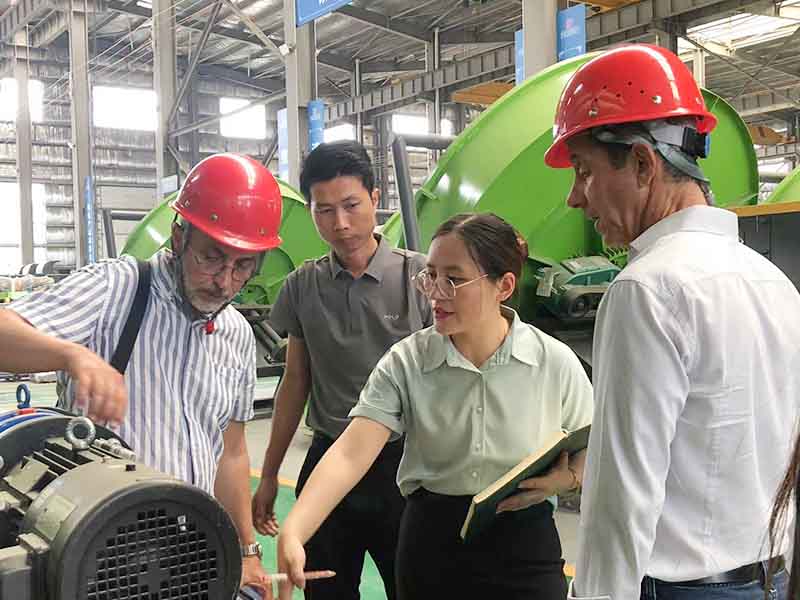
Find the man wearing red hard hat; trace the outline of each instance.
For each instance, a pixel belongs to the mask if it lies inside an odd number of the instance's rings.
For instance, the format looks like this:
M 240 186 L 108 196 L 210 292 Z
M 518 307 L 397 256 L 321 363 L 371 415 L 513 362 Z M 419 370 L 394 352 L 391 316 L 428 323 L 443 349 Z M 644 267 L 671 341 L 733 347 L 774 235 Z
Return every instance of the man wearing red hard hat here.
M 195 165 L 172 206 L 180 217 L 172 226 L 171 250 L 163 249 L 144 264 L 128 256 L 87 266 L 49 290 L 25 297 L 0 312 L 0 370 L 16 372 L 60 371 L 59 406 L 71 411 L 84 410 L 92 418 L 118 425 L 118 432 L 143 462 L 214 494 L 234 519 L 243 549 L 243 583 L 267 586 L 250 512 L 249 463 L 243 425 L 252 417 L 256 367 L 256 346 L 247 320 L 228 304 L 257 271 L 266 251 L 278 246 L 282 198 L 277 182 L 263 165 L 247 157 L 218 153 Z
M 579 556 L 570 597 L 622 600 L 759 599 L 785 597 L 786 579 L 782 556 L 788 546 L 783 538 L 772 552 L 765 540 L 773 498 L 785 471 L 795 419 L 800 377 L 797 348 L 800 337 L 800 296 L 790 281 L 768 260 L 739 242 L 736 214 L 713 206 L 713 197 L 698 160 L 708 155 L 710 135 L 717 122 L 690 73 L 677 56 L 662 48 L 643 44 L 618 47 L 591 59 L 576 72 L 564 90 L 555 116 L 554 141 L 544 159 L 552 168 L 574 168 L 575 178 L 567 205 L 583 210 L 609 246 L 629 246 L 629 262 L 608 289 L 597 316 L 593 355 L 595 414 L 584 477 Z

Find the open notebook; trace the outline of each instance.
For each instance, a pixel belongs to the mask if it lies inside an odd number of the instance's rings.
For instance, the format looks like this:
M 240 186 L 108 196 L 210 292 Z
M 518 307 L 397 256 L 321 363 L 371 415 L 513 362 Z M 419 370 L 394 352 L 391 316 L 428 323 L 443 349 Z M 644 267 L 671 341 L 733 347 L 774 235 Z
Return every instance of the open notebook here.
M 550 436 L 538 450 L 526 457 L 504 475 L 473 497 L 469 510 L 461 530 L 461 536 L 464 541 L 469 541 L 490 525 L 496 515 L 497 506 L 501 501 L 517 492 L 519 483 L 524 480 L 544 474 L 556 463 L 562 452 L 567 451 L 570 456 L 586 448 L 588 444 L 590 425 L 573 432 L 559 431 Z

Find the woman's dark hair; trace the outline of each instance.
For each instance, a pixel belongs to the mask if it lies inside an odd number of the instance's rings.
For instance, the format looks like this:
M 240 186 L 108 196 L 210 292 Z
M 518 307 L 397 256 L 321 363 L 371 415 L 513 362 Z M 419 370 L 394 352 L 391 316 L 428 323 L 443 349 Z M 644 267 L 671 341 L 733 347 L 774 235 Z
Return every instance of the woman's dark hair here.
M 300 178 L 301 192 L 307 201 L 311 201 L 310 189 L 314 184 L 331 180 L 341 176 L 350 176 L 357 177 L 368 192 L 372 193 L 375 187 L 375 180 L 371 160 L 364 146 L 356 141 L 347 140 L 321 144 L 309 153 L 304 162 Z
M 519 281 L 524 263 L 528 256 L 528 245 L 522 236 L 507 222 L 493 213 L 483 213 L 471 214 L 463 213 L 451 217 L 436 230 L 433 239 L 452 233 L 458 236 L 465 245 L 473 260 L 491 280 L 497 280 L 510 271 Z
M 798 437 L 792 455 L 788 470 L 778 489 L 769 525 L 769 536 L 770 556 L 775 557 L 780 551 L 786 528 L 787 515 L 790 504 L 794 500 L 796 512 L 800 516 L 800 437 Z M 793 600 L 797 598 L 800 593 L 800 523 L 795 523 L 793 538 L 793 557 L 787 598 Z M 770 568 L 768 584 L 774 575 L 774 568 Z M 769 590 L 770 585 L 766 585 L 764 589 Z

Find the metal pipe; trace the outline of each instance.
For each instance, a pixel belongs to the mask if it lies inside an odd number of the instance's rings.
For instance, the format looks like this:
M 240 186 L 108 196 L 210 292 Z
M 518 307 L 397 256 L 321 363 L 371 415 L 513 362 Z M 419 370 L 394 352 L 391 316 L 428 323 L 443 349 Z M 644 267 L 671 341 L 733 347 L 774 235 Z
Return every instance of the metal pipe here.
M 132 221 L 140 221 L 147 213 L 147 211 L 107 209 L 101 209 L 104 226 L 104 231 L 106 247 L 106 253 L 108 258 L 117 258 L 117 254 L 116 241 L 114 235 L 113 220 Z
M 431 150 L 446 150 L 456 137 L 437 134 L 402 134 L 402 136 L 394 135 L 395 139 L 399 137 L 403 138 L 407 146 L 415 147 L 419 147 Z
M 414 200 L 407 147 L 406 142 L 403 136 L 396 136 L 392 143 L 393 160 L 395 171 L 395 180 L 400 202 L 406 249 L 416 251 L 420 248 L 419 231 Z
M 271 141 L 264 156 L 263 165 L 268 167 L 271 161 L 275 155 L 278 149 L 278 137 L 276 132 Z
M 106 254 L 108 258 L 117 258 L 117 251 L 113 228 L 113 220 L 111 214 L 111 210 L 107 209 L 101 209 L 102 217 L 104 225 L 104 230 L 106 249 Z
M 780 183 L 787 175 L 786 173 L 776 172 L 778 171 L 758 170 L 759 180 L 763 183 Z
M 168 118 L 167 123 L 171 123 L 176 118 L 181 103 L 188 89 L 194 74 L 201 55 L 210 36 L 211 30 L 216 22 L 224 0 L 218 0 L 213 7 L 211 15 L 209 16 L 194 54 L 192 55 L 190 63 L 185 73 Z
M 393 160 L 395 169 L 395 179 L 399 197 L 403 223 L 406 249 L 418 252 L 421 246 L 411 177 L 407 146 L 420 147 L 432 150 L 446 150 L 455 138 L 451 136 L 447 136 L 432 134 L 404 134 L 394 136 L 392 143 Z
M 278 345 L 283 339 L 268 323 L 264 322 L 260 322 L 259 324 L 263 329 L 266 334 Z
M 147 211 L 111 209 L 105 209 L 110 215 L 112 219 L 126 221 L 139 221 L 149 213 Z

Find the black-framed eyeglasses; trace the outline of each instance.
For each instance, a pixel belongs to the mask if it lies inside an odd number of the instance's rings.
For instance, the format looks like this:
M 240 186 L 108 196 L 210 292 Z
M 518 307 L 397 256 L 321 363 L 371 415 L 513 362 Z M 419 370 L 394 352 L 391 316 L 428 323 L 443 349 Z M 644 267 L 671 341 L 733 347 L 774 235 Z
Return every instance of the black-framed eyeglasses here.
M 238 283 L 245 282 L 253 276 L 258 262 L 255 257 L 239 258 L 229 265 L 229 258 L 223 255 L 217 256 L 202 256 L 198 254 L 188 245 L 187 249 L 195 261 L 200 272 L 205 275 L 215 277 L 224 273 L 227 268 L 231 268 L 231 278 Z
M 471 280 L 456 284 L 450 277 L 444 276 L 435 276 L 427 269 L 423 269 L 412 278 L 412 280 L 419 291 L 430 298 L 437 292 L 442 297 L 449 300 L 455 299 L 456 295 L 457 289 L 478 281 L 488 276 L 488 274 L 484 274 Z

